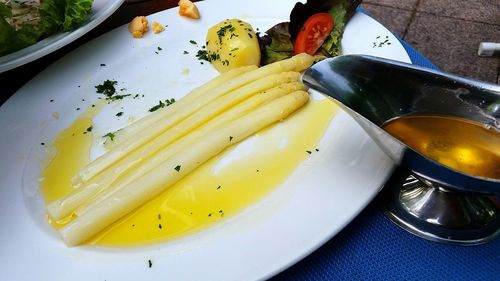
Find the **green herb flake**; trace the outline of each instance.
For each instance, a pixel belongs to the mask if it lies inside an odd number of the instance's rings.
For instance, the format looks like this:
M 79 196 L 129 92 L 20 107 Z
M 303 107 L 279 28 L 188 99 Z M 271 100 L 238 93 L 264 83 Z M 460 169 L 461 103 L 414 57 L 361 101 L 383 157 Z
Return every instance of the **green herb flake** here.
M 116 95 L 106 98 L 106 100 L 111 102 L 112 101 L 121 100 L 125 98 L 126 97 L 131 96 L 131 94 L 126 94 L 124 95 Z
M 152 266 L 152 259 L 151 261 L 149 258 L 148 263 L 149 268 L 153 267 Z
M 231 142 L 233 138 L 233 136 L 229 136 L 229 141 Z
M 167 106 L 169 106 L 176 102 L 177 101 L 173 98 L 169 99 L 166 99 L 168 100 L 162 101 L 160 99 L 159 103 L 148 110 L 149 112 L 153 112 L 159 109 L 163 108 Z
M 189 52 L 187 51 L 183 51 L 183 54 L 189 54 Z
M 103 63 L 102 63 L 99 65 L 102 67 L 107 65 Z
M 231 25 L 227 25 L 222 27 L 217 31 L 217 35 L 219 39 L 219 43 L 222 43 L 222 39 L 225 35 L 227 31 L 232 32 L 234 32 L 236 28 Z
M 305 151 L 309 154 L 312 154 L 312 151 L 307 150 Z
M 209 62 L 220 60 L 220 55 L 217 53 L 212 53 L 205 50 L 199 50 L 196 55 L 196 56 L 199 60 L 203 60 Z
M 194 45 L 197 45 L 197 42 L 193 40 L 190 40 L 189 42 Z
M 112 141 L 114 141 L 115 135 L 114 133 L 110 132 L 108 133 L 103 136 L 104 138 L 108 138 Z
M 115 85 L 119 84 L 118 83 L 117 81 L 111 80 L 105 80 L 102 84 L 95 86 L 96 90 L 96 92 L 104 95 L 109 98 L 113 96 L 116 92 Z
M 177 165 L 174 169 L 178 172 L 180 171 L 181 167 L 181 165 Z
M 124 112 L 119 112 L 115 114 L 118 118 L 119 117 L 122 116 Z
M 87 128 L 86 131 L 88 132 L 92 132 L 93 126 L 91 126 Z
M 158 224 L 158 228 L 161 229 L 162 229 L 162 224 Z
M 159 51 L 164 50 L 162 48 L 158 46 L 157 49 Z

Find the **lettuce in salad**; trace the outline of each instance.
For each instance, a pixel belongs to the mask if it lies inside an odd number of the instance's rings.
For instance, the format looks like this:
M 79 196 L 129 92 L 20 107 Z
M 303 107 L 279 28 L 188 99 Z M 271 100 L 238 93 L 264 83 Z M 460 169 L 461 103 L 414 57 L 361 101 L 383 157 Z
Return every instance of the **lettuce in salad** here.
M 328 13 L 332 16 L 334 23 L 333 29 L 317 53 L 329 57 L 337 56 L 341 54 L 341 42 L 342 36 L 346 23 L 350 19 L 361 2 L 361 0 L 309 0 L 304 3 L 296 3 L 290 14 L 290 22 L 277 24 L 265 32 L 259 39 L 261 47 L 261 65 L 264 65 L 293 56 L 294 52 L 293 48 L 293 44 L 300 30 L 308 18 L 317 13 Z
M 53 34 L 72 30 L 82 25 L 87 21 L 92 6 L 93 0 L 0 0 L 0 56 L 14 52 L 33 44 L 40 40 Z

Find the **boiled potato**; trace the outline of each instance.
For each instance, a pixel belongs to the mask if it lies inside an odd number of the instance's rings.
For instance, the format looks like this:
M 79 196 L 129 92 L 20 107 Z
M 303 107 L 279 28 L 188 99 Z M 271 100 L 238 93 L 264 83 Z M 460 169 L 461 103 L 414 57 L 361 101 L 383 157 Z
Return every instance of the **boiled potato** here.
M 250 24 L 238 19 L 227 19 L 217 24 L 209 29 L 206 38 L 206 44 L 208 59 L 220 73 L 225 72 L 231 69 L 243 66 L 252 65 L 259 66 L 260 60 L 260 50 L 257 36 Z

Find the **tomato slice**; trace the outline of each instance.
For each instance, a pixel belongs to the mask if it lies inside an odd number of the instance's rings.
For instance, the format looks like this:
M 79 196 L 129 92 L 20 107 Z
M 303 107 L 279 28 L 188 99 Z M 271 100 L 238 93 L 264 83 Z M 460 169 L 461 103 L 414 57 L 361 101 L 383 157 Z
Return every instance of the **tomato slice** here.
M 334 23 L 333 19 L 331 15 L 327 13 L 317 13 L 308 18 L 299 32 L 295 41 L 294 46 L 294 50 L 296 54 L 303 53 L 314 55 L 326 39 L 334 27 Z

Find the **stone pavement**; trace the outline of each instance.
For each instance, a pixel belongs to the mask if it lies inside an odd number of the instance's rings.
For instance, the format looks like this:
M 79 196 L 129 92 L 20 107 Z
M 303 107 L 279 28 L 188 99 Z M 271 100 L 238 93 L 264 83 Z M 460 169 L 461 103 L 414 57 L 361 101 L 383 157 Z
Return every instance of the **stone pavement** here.
M 480 42 L 495 42 L 500 43 L 500 0 L 364 0 L 361 6 L 370 15 L 429 59 L 437 66 L 444 71 L 485 81 L 500 84 L 500 58 L 482 58 L 477 55 L 478 46 Z

